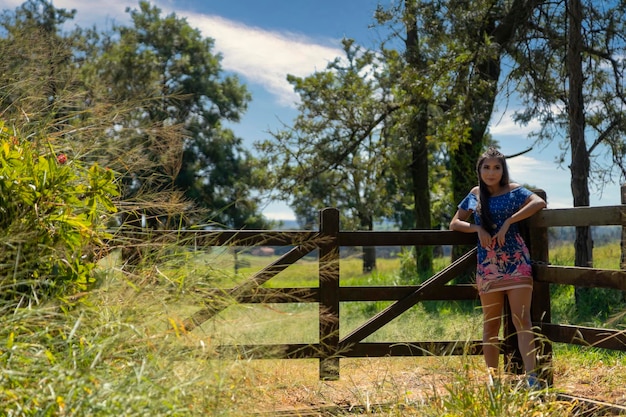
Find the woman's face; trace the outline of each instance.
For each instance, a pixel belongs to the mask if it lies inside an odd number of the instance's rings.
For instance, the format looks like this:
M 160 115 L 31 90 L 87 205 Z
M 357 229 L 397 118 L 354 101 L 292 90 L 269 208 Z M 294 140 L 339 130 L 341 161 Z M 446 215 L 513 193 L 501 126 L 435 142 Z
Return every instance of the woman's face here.
M 502 164 L 498 158 L 486 158 L 480 168 L 480 172 L 481 180 L 489 187 L 499 187 L 503 174 L 503 168 Z

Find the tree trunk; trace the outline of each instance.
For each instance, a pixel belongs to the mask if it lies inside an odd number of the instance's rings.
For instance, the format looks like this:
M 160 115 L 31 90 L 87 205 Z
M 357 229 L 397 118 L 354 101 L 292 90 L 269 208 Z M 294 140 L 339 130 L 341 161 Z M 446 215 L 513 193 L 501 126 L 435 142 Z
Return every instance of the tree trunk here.
M 459 204 L 462 200 L 477 183 L 477 178 L 475 174 L 476 161 L 484 149 L 484 140 L 472 137 L 471 141 L 462 143 L 455 152 L 451 153 L 450 158 L 450 168 L 451 172 L 453 200 L 455 204 Z M 466 245 L 455 245 L 452 249 L 452 260 L 455 260 L 472 248 Z M 466 283 L 470 282 L 472 278 L 472 273 L 462 275 L 455 279 L 455 283 Z M 476 130 L 471 130 L 474 135 Z
M 415 228 L 419 230 L 431 230 L 430 201 L 429 167 L 427 141 L 428 127 L 428 100 L 415 94 L 411 102 L 412 121 L 408 127 L 408 133 L 411 144 L 412 160 L 409 168 L 413 192 L 415 219 Z M 407 36 L 405 44 L 407 63 L 417 72 L 426 70 L 426 64 L 420 53 L 418 38 L 417 17 L 417 6 L 415 0 L 405 0 L 405 7 L 407 15 Z M 422 272 L 429 273 L 432 269 L 432 247 L 416 246 L 415 251 L 416 265 L 418 273 Z
M 500 56 L 487 56 L 476 62 L 478 79 L 468 79 L 469 84 L 488 86 L 480 89 L 481 94 L 476 94 L 465 110 L 466 117 L 471 123 L 469 142 L 461 143 L 457 150 L 451 153 L 451 172 L 453 196 L 455 203 L 460 202 L 475 185 L 479 184 L 476 172 L 476 163 L 485 148 L 486 142 L 485 134 L 492 114 L 497 92 L 498 81 L 500 73 Z M 454 246 L 451 254 L 454 260 L 467 251 L 467 247 L 460 247 Z M 471 278 L 467 275 L 459 277 L 456 281 L 461 284 L 467 282 Z M 494 32 L 495 22 L 492 20 L 487 28 L 489 34 Z
M 414 125 L 412 131 L 415 136 L 412 145 L 412 162 L 410 168 L 412 177 L 415 217 L 415 228 L 418 230 L 431 230 L 430 201 L 428 151 L 426 141 L 426 135 L 428 124 L 428 118 L 425 107 L 417 110 L 417 114 L 414 120 Z M 416 246 L 416 264 L 418 273 L 423 272 L 430 272 L 432 269 L 432 247 L 420 246 Z
M 376 248 L 373 246 L 363 246 L 362 248 L 363 254 L 362 261 L 362 273 L 368 273 L 376 269 Z M 359 215 L 361 228 L 362 230 L 366 230 L 373 231 L 373 221 L 372 216 Z
M 586 146 L 584 132 L 585 126 L 583 92 L 582 54 L 583 47 L 582 32 L 582 6 L 580 0 L 568 0 L 568 13 L 569 21 L 567 65 L 569 84 L 568 108 L 569 130 L 571 149 L 571 186 L 574 207 L 589 206 L 590 202 L 589 195 L 588 180 L 590 169 L 590 157 Z M 589 227 L 577 227 L 575 242 L 575 266 L 586 267 L 591 267 L 593 263 L 592 256 L 592 239 Z M 580 306 L 589 295 L 590 289 L 576 287 L 575 292 L 576 305 Z
M 567 60 L 569 80 L 568 114 L 569 120 L 569 130 L 571 149 L 571 185 L 574 207 L 589 206 L 589 195 L 588 180 L 590 169 L 590 157 L 586 146 L 584 132 L 585 126 L 583 92 L 582 51 L 583 46 L 581 30 L 582 14 L 582 8 L 580 0 L 568 0 L 570 21 L 568 37 L 568 47 Z M 592 259 L 590 237 L 587 227 L 578 227 L 576 235 L 576 266 L 591 267 Z

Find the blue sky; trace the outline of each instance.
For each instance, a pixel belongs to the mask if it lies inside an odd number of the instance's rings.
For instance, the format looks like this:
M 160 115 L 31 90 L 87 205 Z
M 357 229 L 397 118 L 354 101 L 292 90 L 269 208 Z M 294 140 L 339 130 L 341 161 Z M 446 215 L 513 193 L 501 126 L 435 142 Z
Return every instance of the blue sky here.
M 366 47 L 374 47 L 377 33 L 368 29 L 377 3 L 390 4 L 392 0 L 179 0 L 163 1 L 152 1 L 165 13 L 175 12 L 179 17 L 184 17 L 205 36 L 215 39 L 215 51 L 223 54 L 222 66 L 225 72 L 236 74 L 251 92 L 253 99 L 240 124 L 230 127 L 249 144 L 269 137 L 267 131 L 290 123 L 296 113 L 294 104 L 297 99 L 286 80 L 287 73 L 303 77 L 317 70 L 323 70 L 328 62 L 339 56 L 343 56 L 340 43 L 342 37 L 350 37 Z M 532 152 L 508 161 L 512 180 L 534 185 L 547 191 L 549 208 L 572 207 L 572 200 L 567 167 L 560 167 L 554 162 L 559 154 L 557 143 L 543 148 L 536 147 Z M 109 0 L 54 0 L 55 7 L 77 10 L 75 24 L 85 27 L 95 24 L 99 29 L 107 29 L 113 21 L 120 23 L 129 22 L 126 7 L 136 8 L 139 1 Z M 504 154 L 513 154 L 527 149 L 532 144 L 526 135 L 538 126 L 516 126 L 510 118 L 515 106 L 511 103 L 499 102 L 496 108 L 490 132 L 499 141 Z M 591 205 L 595 206 L 620 204 L 619 184 L 607 184 L 602 192 L 592 185 Z M 263 212 L 268 218 L 288 220 L 294 216 L 284 203 L 268 203 Z M 1 9 L 12 9 L 20 5 L 22 1 L 0 0 Z

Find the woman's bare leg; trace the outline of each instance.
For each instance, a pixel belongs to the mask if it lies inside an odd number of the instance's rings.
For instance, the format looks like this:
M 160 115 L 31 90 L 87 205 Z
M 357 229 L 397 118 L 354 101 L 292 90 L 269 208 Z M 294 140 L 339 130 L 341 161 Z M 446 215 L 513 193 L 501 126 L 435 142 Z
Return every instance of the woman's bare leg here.
M 532 331 L 532 323 L 530 313 L 530 308 L 532 296 L 532 288 L 520 288 L 507 291 L 509 305 L 513 319 L 513 323 L 516 329 L 518 340 L 518 345 L 522 358 L 526 372 L 529 373 L 535 371 L 536 366 L 535 349 L 534 335 Z
M 501 321 L 502 311 L 504 300 L 504 292 L 493 292 L 495 293 L 482 294 L 480 296 L 483 313 L 483 353 L 487 367 L 496 370 L 498 369 L 500 352 L 499 345 L 499 336 Z

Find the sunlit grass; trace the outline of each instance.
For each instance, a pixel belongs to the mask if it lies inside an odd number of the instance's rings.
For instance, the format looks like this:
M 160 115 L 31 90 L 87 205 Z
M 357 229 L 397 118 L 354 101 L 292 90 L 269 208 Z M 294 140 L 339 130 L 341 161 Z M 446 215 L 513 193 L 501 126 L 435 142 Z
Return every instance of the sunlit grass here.
M 620 269 L 621 246 L 619 242 L 615 242 L 596 246 L 593 249 L 593 267 L 600 269 Z M 550 249 L 549 254 L 550 263 L 554 265 L 569 266 L 574 266 L 575 262 L 575 252 L 574 241 L 570 244 L 564 244 L 554 248 Z
M 101 286 L 69 308 L 52 302 L 42 307 L 3 312 L 0 324 L 0 403 L 6 416 L 108 415 L 237 416 L 263 411 L 282 410 L 305 404 L 349 404 L 374 410 L 377 403 L 385 405 L 377 415 L 386 416 L 540 415 L 545 416 L 577 415 L 570 405 L 547 395 L 541 402 L 514 383 L 491 389 L 486 385 L 484 364 L 481 356 L 341 359 L 339 381 L 319 381 L 319 362 L 314 359 L 290 360 L 250 360 L 252 352 L 239 351 L 236 357 L 218 357 L 218 345 L 318 343 L 318 305 L 314 303 L 232 305 L 190 333 L 181 326 L 184 319 L 207 302 L 208 289 L 216 283 L 240 282 L 269 263 L 267 258 L 240 256 L 249 263 L 235 274 L 229 252 L 170 252 L 157 263 L 135 275 L 118 272 L 115 259 L 103 265 L 104 277 Z M 456 308 L 452 303 L 441 303 L 436 308 L 414 307 L 367 338 L 366 342 L 438 340 L 459 340 L 463 343 L 480 338 L 482 320 L 479 309 Z M 555 389 L 572 390 L 563 380 L 619 392 L 626 377 L 623 354 L 586 347 L 554 346 Z M 363 275 L 360 258 L 341 260 L 341 285 L 392 285 L 398 274 L 399 261 L 379 258 L 377 271 Z M 359 326 L 392 302 L 341 303 L 341 327 L 343 334 Z M 299 272 L 292 276 L 288 269 L 266 283 L 280 287 L 307 286 L 313 282 L 311 275 L 317 274 L 317 261 L 305 259 L 298 264 Z

